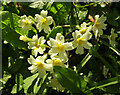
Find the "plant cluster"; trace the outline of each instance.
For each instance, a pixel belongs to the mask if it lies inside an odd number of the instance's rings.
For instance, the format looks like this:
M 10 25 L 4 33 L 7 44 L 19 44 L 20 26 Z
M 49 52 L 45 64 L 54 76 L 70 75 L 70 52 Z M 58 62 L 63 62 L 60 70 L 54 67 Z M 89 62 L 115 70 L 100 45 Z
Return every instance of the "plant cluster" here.
M 119 7 L 117 3 L 101 2 L 103 3 L 95 2 L 91 3 L 87 2 L 86 3 L 80 2 L 77 3 L 73 2 L 66 3 L 50 2 L 40 2 L 38 1 L 30 4 L 24 3 L 14 3 L 15 11 L 7 9 L 13 4 L 12 2 L 10 6 L 4 5 L 3 7 L 3 11 L 0 13 L 2 17 L 3 46 L 3 53 L 7 50 L 7 54 L 3 54 L 3 59 L 7 59 L 9 60 L 4 60 L 5 64 L 3 66 L 3 79 L 1 80 L 3 83 L 3 93 L 8 93 L 10 91 L 12 93 L 23 93 L 40 94 L 59 93 L 74 94 L 78 93 L 82 95 L 92 95 L 98 92 L 103 94 L 107 93 L 120 93 L 119 80 L 120 76 L 119 72 L 120 64 L 120 52 L 118 48 L 120 47 L 119 42 L 120 41 L 119 32 L 120 18 L 119 13 L 117 9 Z M 115 15 L 112 16 L 111 9 L 116 3 L 117 7 L 114 7 L 114 11 Z M 30 9 L 28 10 L 24 9 L 24 6 L 28 6 Z M 28 12 L 33 9 L 35 12 Z M 112 90 L 116 85 L 116 89 Z M 6 86 L 11 83 L 12 85 Z M 38 9 L 37 12 L 34 9 Z M 98 9 L 101 12 L 97 12 Z M 10 90 L 9 88 L 14 87 Z M 94 10 L 92 9 L 97 8 Z M 54 90 L 50 89 L 53 88 Z M 8 91 L 5 90 L 9 89 Z M 57 92 L 54 91 L 57 90 Z

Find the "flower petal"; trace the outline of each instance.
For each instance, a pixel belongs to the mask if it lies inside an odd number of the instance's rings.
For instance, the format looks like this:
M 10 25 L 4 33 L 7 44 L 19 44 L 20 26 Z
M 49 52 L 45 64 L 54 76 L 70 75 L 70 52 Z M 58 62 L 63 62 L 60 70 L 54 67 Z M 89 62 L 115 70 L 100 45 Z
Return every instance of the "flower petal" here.
M 35 42 L 28 42 L 28 49 L 35 49 L 36 47 L 35 46 Z
M 64 37 L 61 33 L 57 33 L 56 38 L 57 41 L 61 43 L 64 43 Z
M 81 36 L 81 38 L 84 38 L 86 40 L 90 40 L 92 37 L 92 32 L 91 34 L 88 30 L 86 33 Z
M 32 55 L 34 55 L 36 57 L 38 53 L 38 49 L 33 49 L 32 51 Z
M 38 50 L 39 53 L 42 54 L 44 53 L 45 49 L 44 47 L 42 50 L 41 46 Z
M 72 43 L 70 41 L 69 43 L 64 43 L 65 49 L 66 50 L 72 50 L 73 48 L 72 47 Z
M 28 57 L 28 62 L 29 64 L 33 64 L 36 63 L 36 62 L 33 56 L 31 54 L 29 59 Z
M 50 25 L 53 23 L 53 18 L 51 16 L 47 16 L 49 17 L 46 17 L 47 21 L 47 24 Z
M 28 70 L 31 70 L 31 73 L 36 73 L 37 71 L 37 67 L 35 65 L 31 65 L 33 66 L 28 67 Z
M 37 23 L 41 23 L 41 21 L 43 18 L 41 15 L 37 14 L 35 14 L 35 20 Z
M 38 41 L 40 44 L 41 45 L 45 43 L 45 41 L 44 36 L 41 36 L 38 40 Z
M 76 54 L 83 54 L 84 52 L 84 51 L 83 47 L 79 46 L 78 46 L 76 50 Z
M 58 49 L 57 51 L 56 47 L 53 47 L 49 50 L 48 54 L 49 52 L 50 55 L 54 53 L 58 53 Z
M 49 33 L 49 31 L 51 31 L 50 27 L 47 25 L 45 26 L 44 27 L 44 31 L 45 33 Z
M 38 56 L 36 59 L 37 63 L 38 62 L 44 63 L 44 59 L 45 60 L 43 56 Z
M 67 62 L 68 61 L 68 57 L 66 53 L 67 52 L 62 52 L 64 53 L 59 53 L 59 57 L 61 60 L 62 58 L 64 62 Z
M 84 48 L 89 49 L 92 47 L 92 44 L 88 42 L 84 42 L 86 43 L 83 45 Z
M 32 39 L 32 40 L 36 42 L 38 39 L 38 35 L 37 34 L 33 36 Z
M 36 26 L 39 31 L 40 33 L 43 28 L 43 25 L 40 23 L 39 22 Z
M 44 67 L 46 71 L 52 71 L 53 69 L 53 65 L 51 64 L 45 64 L 45 67 Z
M 43 11 L 42 9 L 41 14 L 45 19 L 48 13 L 47 9 L 46 12 L 44 9 Z
M 47 64 L 53 64 L 53 60 L 49 59 L 46 60 Z
M 51 37 L 49 43 L 52 47 L 57 46 L 55 45 L 59 43 L 58 42 L 52 38 Z

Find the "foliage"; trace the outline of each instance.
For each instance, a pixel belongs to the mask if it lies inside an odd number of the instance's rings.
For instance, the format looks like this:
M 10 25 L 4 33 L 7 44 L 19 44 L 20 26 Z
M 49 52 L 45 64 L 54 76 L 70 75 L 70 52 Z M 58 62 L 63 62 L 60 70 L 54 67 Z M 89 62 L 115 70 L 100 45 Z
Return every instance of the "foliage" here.
M 8 3 L 2 2 L 2 11 L 0 11 L 0 17 L 2 17 L 2 22 L 1 20 L 2 27 L 0 27 L 2 30 L 2 77 L 0 81 L 2 84 L 1 90 L 3 95 L 16 94 L 20 95 L 29 94 L 34 94 L 51 95 L 51 93 L 56 95 L 63 94 L 70 94 L 74 95 L 78 94 L 85 95 L 94 95 L 99 94 L 104 95 L 108 94 L 112 95 L 116 95 L 120 94 L 120 62 L 120 20 L 120 2 L 103 2 L 106 6 L 102 7 L 100 2 L 68 2 L 10 2 Z M 32 39 L 33 36 L 37 34 L 39 37 L 43 36 L 46 41 L 43 45 L 46 49 L 43 54 L 38 53 L 39 57 L 43 55 L 46 64 L 48 59 L 52 59 L 51 55 L 49 54 L 49 50 L 54 47 L 48 45 L 47 41 L 51 41 L 51 39 L 55 39 L 59 33 L 65 38 L 65 42 L 69 43 L 75 40 L 73 38 L 73 34 L 77 30 L 81 30 L 83 26 L 81 26 L 84 22 L 88 24 L 86 25 L 94 27 L 95 21 L 95 15 L 99 15 L 101 17 L 103 14 L 107 18 L 104 24 L 107 24 L 106 29 L 103 30 L 103 35 L 99 33 L 96 39 L 95 34 L 92 29 L 89 31 L 93 37 L 87 41 L 93 45 L 89 48 L 85 48 L 83 54 L 76 54 L 76 47 L 70 50 L 66 50 L 65 53 L 67 56 L 68 60 L 65 60 L 66 56 L 59 56 L 59 58 L 65 59 L 64 66 L 53 66 L 53 71 L 45 70 L 46 73 L 44 77 L 40 78 L 39 71 L 31 74 L 29 67 L 34 64 L 29 64 L 28 59 L 31 55 L 31 51 L 28 44 Z M 49 16 L 52 16 L 53 20 L 52 24 L 50 24 L 50 29 L 49 33 L 45 33 L 42 29 L 40 33 L 37 24 L 38 24 L 35 20 L 35 14 L 39 14 L 43 10 L 47 10 Z M 22 15 L 30 16 L 30 18 L 33 22 L 32 24 L 32 28 L 27 30 L 23 30 L 19 24 Z M 57 78 L 59 86 L 64 88 L 64 90 L 52 89 L 55 87 L 50 86 L 50 81 L 52 84 L 52 79 Z M 118 35 L 114 40 L 115 46 L 110 43 L 108 38 L 111 34 L 111 29 L 114 28 L 114 33 Z M 20 36 L 25 37 L 25 35 L 27 40 L 20 40 Z M 60 43 L 59 46 L 63 48 Z M 81 44 L 80 42 L 77 43 Z M 61 50 L 63 49 L 58 48 Z

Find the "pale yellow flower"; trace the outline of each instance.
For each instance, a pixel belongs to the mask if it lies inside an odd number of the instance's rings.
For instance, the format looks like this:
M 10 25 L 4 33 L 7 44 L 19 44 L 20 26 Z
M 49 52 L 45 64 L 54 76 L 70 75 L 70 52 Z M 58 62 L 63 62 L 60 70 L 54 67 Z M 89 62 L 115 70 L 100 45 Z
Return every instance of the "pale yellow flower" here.
M 108 37 L 110 45 L 113 45 L 111 46 L 115 47 L 117 43 L 115 40 L 117 36 L 118 38 L 118 34 L 116 33 L 114 33 L 114 29 L 111 29 L 111 35 L 109 36 Z
M 59 92 L 60 91 L 62 92 L 66 89 L 64 88 L 63 88 L 55 76 L 52 77 L 54 78 L 50 80 L 48 86 L 51 87 Z
M 25 34 L 24 36 L 22 35 L 18 38 L 21 40 L 25 42 L 29 39 L 28 38 Z
M 47 64 L 43 61 L 45 61 L 45 57 L 43 56 L 38 56 L 35 60 L 34 58 L 31 54 L 29 59 L 28 57 L 28 60 L 29 64 L 33 65 L 27 68 L 32 71 L 31 72 L 31 73 L 35 73 L 38 72 L 39 74 L 40 79 L 41 78 L 45 76 L 46 75 L 46 71 L 52 71 L 52 64 Z
M 28 48 L 31 49 L 32 49 L 32 55 L 34 55 L 36 57 L 39 51 L 40 54 L 43 54 L 45 50 L 46 49 L 44 45 L 45 41 L 44 36 L 41 36 L 38 40 L 38 35 L 37 34 L 32 37 L 32 41 L 28 42 Z
M 43 28 L 44 30 L 45 33 L 49 33 L 51 29 L 50 30 L 49 24 L 50 26 L 53 22 L 53 18 L 51 16 L 47 16 L 48 12 L 49 11 L 46 11 L 42 10 L 41 13 L 41 15 L 37 14 L 35 16 L 35 20 L 37 23 L 37 25 L 36 26 L 40 33 Z
M 92 28 L 92 26 L 87 27 L 87 23 L 85 22 L 84 21 L 81 25 L 81 29 L 79 31 L 81 35 L 86 34 L 84 33 L 89 32 L 89 34 Z
M 90 40 L 92 38 L 92 34 L 89 32 L 84 33 L 86 34 L 81 35 L 79 31 L 76 31 L 72 33 L 72 35 L 74 39 L 72 43 L 73 47 L 78 49 L 76 49 L 76 54 L 83 54 L 84 52 L 84 47 L 86 49 L 90 49 L 92 46 L 92 44 L 87 41 Z
M 68 42 L 64 43 L 64 37 L 61 33 L 57 33 L 56 38 L 57 39 L 49 38 L 51 39 L 47 42 L 48 44 L 51 48 L 49 51 L 50 56 L 52 54 L 59 54 L 59 56 L 64 57 L 66 57 L 67 56 L 66 51 L 71 50 L 72 50 L 72 43 Z
M 99 15 L 96 15 L 95 18 L 95 22 L 93 26 L 93 30 L 95 37 L 96 38 L 101 35 L 103 35 L 103 28 L 105 31 L 107 24 L 104 24 L 105 20 L 106 22 L 106 17 L 103 16 L 103 14 L 100 18 Z
M 29 18 L 31 17 L 27 17 L 26 15 L 22 15 L 24 16 L 21 16 L 21 19 L 18 21 L 20 28 L 21 26 L 24 31 L 31 30 L 33 21 Z

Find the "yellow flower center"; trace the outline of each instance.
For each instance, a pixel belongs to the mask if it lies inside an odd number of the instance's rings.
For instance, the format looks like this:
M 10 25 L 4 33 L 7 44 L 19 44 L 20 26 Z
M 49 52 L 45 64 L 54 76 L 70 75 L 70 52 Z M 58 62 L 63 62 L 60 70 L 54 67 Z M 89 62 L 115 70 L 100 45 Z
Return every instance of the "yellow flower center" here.
M 26 19 L 24 22 L 25 25 L 29 25 L 29 23 Z
M 44 68 L 44 64 L 43 64 L 40 62 L 35 62 L 37 63 L 37 67 L 40 68 Z
M 65 46 L 60 43 L 61 44 L 56 44 L 57 48 L 57 50 L 62 51 L 64 50 Z
M 79 46 L 83 44 L 84 44 L 84 38 L 78 38 L 76 41 Z
M 54 60 L 53 63 L 53 65 L 61 65 L 61 61 L 59 60 Z
M 95 26 L 98 27 L 100 26 L 100 22 L 98 21 L 97 21 Z
M 35 45 L 37 49 L 40 47 L 40 43 L 38 42 L 37 41 Z
M 47 21 L 46 18 L 43 18 L 42 20 L 42 24 L 46 24 Z
M 86 31 L 86 29 L 83 29 L 79 32 L 82 34 L 84 34 Z

